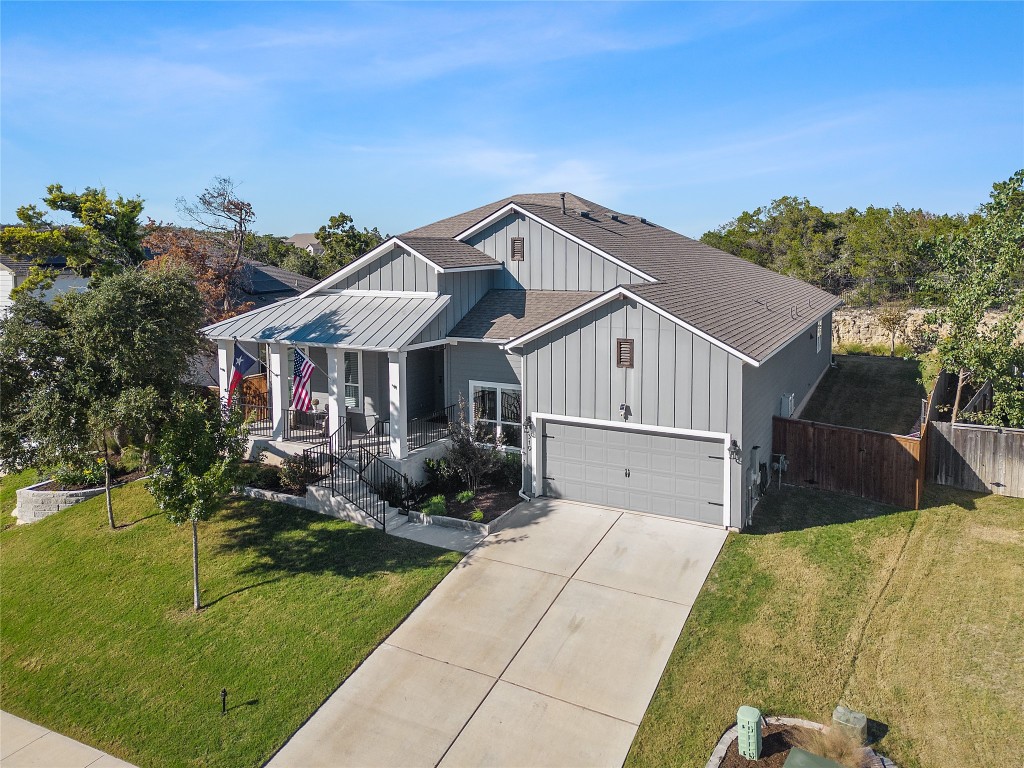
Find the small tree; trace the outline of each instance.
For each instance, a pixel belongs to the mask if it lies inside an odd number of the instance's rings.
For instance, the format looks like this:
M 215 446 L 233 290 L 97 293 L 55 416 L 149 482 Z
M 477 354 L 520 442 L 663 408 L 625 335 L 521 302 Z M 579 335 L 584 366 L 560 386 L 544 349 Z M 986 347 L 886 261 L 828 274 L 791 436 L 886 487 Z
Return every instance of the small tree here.
M 221 508 L 233 489 L 246 445 L 246 437 L 241 409 L 219 410 L 217 403 L 202 398 L 182 396 L 175 399 L 170 418 L 164 426 L 158 446 L 158 466 L 149 483 L 151 492 L 170 522 L 176 525 L 191 523 L 193 559 L 193 607 L 197 612 L 201 607 L 199 574 L 198 523 L 207 520 Z
M 883 305 L 876 314 L 878 325 L 890 334 L 891 342 L 890 356 L 894 356 L 897 336 L 905 333 L 908 307 L 903 303 L 894 302 Z
M 342 212 L 330 218 L 328 224 L 321 227 L 316 234 L 317 241 L 324 247 L 320 277 L 325 277 L 342 268 L 360 256 L 376 247 L 388 237 L 380 233 L 377 228 L 359 230 L 353 223 L 353 218 Z

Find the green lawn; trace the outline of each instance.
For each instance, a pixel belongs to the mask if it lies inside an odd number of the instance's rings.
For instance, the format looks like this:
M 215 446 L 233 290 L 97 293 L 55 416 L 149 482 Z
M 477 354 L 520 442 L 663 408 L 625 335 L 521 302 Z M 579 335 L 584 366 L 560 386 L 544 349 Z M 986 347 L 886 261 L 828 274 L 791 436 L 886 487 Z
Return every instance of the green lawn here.
M 115 491 L 115 516 L 128 525 L 114 532 L 108 529 L 101 496 L 36 523 L 0 533 L 0 641 L 0 695 L 4 709 L 143 766 L 257 766 L 267 759 L 318 706 L 458 562 L 461 556 L 286 506 L 249 500 L 239 501 L 200 529 L 201 580 L 206 607 L 198 616 L 191 611 L 191 531 L 165 522 L 141 482 Z M 228 714 L 220 716 L 220 689 L 229 689 Z
M 34 470 L 31 469 L 0 476 L 0 516 L 3 526 L 16 523 L 11 516 L 17 502 L 16 491 L 38 482 L 38 473 Z
M 827 372 L 799 417 L 806 420 L 899 434 L 908 434 L 914 427 L 920 416 L 922 399 L 928 398 L 921 380 L 928 375 L 926 364 L 917 359 L 905 360 L 901 358 L 869 356 L 836 355 L 838 367 Z
M 827 721 L 835 704 L 843 700 L 889 728 L 878 746 L 903 768 L 938 766 L 977 768 L 1019 764 L 1024 747 L 1024 575 L 1024 500 L 974 494 L 930 485 L 923 510 L 902 512 L 858 498 L 792 488 L 772 493 L 759 508 L 750 532 L 730 535 L 680 637 L 626 762 L 630 766 L 703 766 L 720 735 L 735 719 L 736 707 L 750 703 L 769 713 Z

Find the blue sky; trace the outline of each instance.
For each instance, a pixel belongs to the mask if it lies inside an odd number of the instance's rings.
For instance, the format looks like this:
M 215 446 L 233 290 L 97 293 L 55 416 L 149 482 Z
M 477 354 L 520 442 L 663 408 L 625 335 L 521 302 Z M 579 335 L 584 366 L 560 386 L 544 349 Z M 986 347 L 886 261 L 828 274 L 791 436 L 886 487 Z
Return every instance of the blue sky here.
M 18 205 L 39 200 L 49 182 L 144 197 L 149 217 L 175 220 L 175 198 L 198 194 L 215 175 L 231 176 L 256 209 L 258 231 L 280 234 L 314 230 L 340 210 L 393 234 L 516 192 L 569 191 L 694 236 L 784 194 L 805 196 L 828 210 L 900 203 L 939 212 L 973 211 L 993 185 L 1024 165 L 1024 3 L 1015 3 L 377 4 L 297 3 L 4 3 L 0 7 L 0 220 L 11 222 Z

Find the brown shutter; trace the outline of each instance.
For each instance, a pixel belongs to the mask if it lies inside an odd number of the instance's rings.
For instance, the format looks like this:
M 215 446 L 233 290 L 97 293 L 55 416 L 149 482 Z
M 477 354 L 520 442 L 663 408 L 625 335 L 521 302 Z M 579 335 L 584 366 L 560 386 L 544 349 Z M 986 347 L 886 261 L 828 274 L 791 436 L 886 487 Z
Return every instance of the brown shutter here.
M 619 368 L 634 368 L 634 339 L 617 338 L 616 355 L 616 363 Z
M 525 253 L 525 245 L 523 237 L 513 237 L 511 240 L 511 261 L 524 261 Z

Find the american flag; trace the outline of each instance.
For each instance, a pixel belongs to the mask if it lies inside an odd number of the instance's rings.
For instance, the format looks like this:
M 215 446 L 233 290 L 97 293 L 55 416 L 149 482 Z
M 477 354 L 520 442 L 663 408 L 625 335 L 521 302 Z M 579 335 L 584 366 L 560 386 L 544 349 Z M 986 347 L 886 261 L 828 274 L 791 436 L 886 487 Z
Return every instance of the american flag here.
M 308 412 L 311 407 L 311 399 L 308 384 L 314 368 L 312 363 L 297 347 L 294 352 L 292 408 L 299 411 Z

